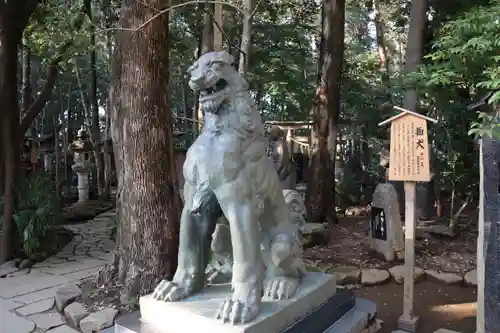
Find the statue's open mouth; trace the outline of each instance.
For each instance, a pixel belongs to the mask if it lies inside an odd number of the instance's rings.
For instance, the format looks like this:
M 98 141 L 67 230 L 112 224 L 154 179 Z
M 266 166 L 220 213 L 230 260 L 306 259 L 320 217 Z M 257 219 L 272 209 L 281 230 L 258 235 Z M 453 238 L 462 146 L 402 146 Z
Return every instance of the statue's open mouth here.
M 200 95 L 200 97 L 204 98 L 208 98 L 209 96 L 219 92 L 225 89 L 228 85 L 227 81 L 224 79 L 222 78 L 218 80 L 214 86 L 204 89 L 202 89 L 199 91 Z

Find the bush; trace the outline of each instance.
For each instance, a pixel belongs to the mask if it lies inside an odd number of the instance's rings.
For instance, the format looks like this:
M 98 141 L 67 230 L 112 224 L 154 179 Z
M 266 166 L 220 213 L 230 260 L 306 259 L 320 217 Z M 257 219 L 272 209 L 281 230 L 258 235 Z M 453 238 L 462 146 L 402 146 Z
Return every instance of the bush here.
M 24 178 L 19 181 L 16 189 L 15 208 L 13 216 L 24 252 L 28 256 L 38 251 L 40 247 L 40 241 L 50 229 L 61 223 L 60 204 L 55 191 L 54 183 L 49 174 L 42 172 L 35 172 Z M 0 198 L 0 203 L 3 210 L 3 198 Z M 0 216 L 0 225 L 4 217 Z

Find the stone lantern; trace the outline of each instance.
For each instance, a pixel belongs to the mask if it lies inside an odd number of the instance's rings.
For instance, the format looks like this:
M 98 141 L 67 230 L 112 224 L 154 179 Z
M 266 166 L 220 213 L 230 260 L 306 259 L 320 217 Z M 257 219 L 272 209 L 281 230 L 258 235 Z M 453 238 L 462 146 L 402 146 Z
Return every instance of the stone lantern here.
M 74 153 L 74 163 L 72 166 L 73 171 L 77 172 L 78 182 L 78 202 L 84 202 L 89 200 L 89 194 L 90 190 L 89 181 L 89 173 L 95 165 L 89 160 L 93 149 L 93 146 L 86 131 L 82 126 L 77 133 L 77 139 L 70 144 L 69 149 Z

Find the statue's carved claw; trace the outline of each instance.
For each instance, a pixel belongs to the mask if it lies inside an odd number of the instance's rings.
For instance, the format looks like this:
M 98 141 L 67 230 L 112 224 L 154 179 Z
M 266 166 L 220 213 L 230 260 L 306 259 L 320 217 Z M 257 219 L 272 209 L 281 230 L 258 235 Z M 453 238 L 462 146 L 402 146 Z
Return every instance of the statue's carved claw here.
M 166 280 L 162 280 L 158 286 L 155 289 L 153 293 L 153 299 L 161 301 L 171 302 L 175 302 L 185 298 L 189 296 L 189 292 L 183 289 L 175 283 L 171 281 Z
M 266 296 L 273 300 L 285 300 L 291 298 L 295 293 L 299 284 L 299 280 L 295 278 L 285 277 L 276 277 L 266 282 L 264 289 L 264 296 Z
M 259 312 L 258 307 L 256 306 L 249 306 L 240 301 L 227 300 L 222 303 L 218 312 L 217 311 L 216 319 L 222 320 L 224 323 L 229 322 L 234 325 L 238 324 L 242 324 L 250 321 L 256 318 Z

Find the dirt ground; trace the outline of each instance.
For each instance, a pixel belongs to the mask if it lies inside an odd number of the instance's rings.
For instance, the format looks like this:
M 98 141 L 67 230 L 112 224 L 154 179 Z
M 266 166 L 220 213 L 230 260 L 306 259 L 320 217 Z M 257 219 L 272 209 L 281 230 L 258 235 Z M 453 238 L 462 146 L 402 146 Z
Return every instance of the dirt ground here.
M 360 269 L 369 268 L 390 268 L 396 263 L 387 263 L 369 249 L 367 239 L 368 241 L 369 222 L 368 217 L 345 217 L 332 227 L 330 234 L 329 244 L 325 246 L 316 246 L 305 251 L 304 258 L 310 262 L 319 262 L 336 266 L 353 266 Z M 465 216 L 459 227 L 456 238 L 434 237 L 427 233 L 417 233 L 416 250 L 416 266 L 425 269 L 433 269 L 447 272 L 463 274 L 470 270 L 475 269 L 476 257 L 477 225 L 473 223 L 474 218 Z
M 457 286 L 443 285 L 430 281 L 424 281 L 415 285 L 415 314 L 420 317 L 419 325 L 417 333 L 431 333 L 440 328 L 444 328 L 462 333 L 474 333 L 476 330 L 476 309 L 475 305 L 476 297 L 476 290 L 473 288 L 466 288 L 462 286 Z M 390 333 L 397 329 L 397 319 L 401 315 L 403 295 L 403 286 L 395 283 L 388 284 L 372 287 L 364 287 L 355 291 L 356 295 L 371 300 L 377 304 L 377 317 L 384 322 L 383 326 L 379 333 Z
M 415 314 L 420 317 L 418 333 L 432 333 L 441 327 L 463 333 L 474 333 L 476 322 L 476 289 L 459 285 L 445 285 L 432 281 L 426 280 L 415 285 Z M 387 263 L 378 255 L 370 251 L 367 241 L 369 229 L 369 218 L 347 216 L 331 228 L 328 246 L 316 246 L 305 251 L 304 257 L 310 263 L 320 266 L 352 266 L 359 269 L 372 268 L 386 269 L 401 263 Z M 473 212 L 464 216 L 459 226 L 459 231 L 454 239 L 446 237 L 417 232 L 416 253 L 416 266 L 425 269 L 432 269 L 464 275 L 469 270 L 475 269 L 477 229 Z M 397 321 L 402 312 L 403 285 L 392 283 L 371 287 L 362 287 L 358 284 L 355 291 L 356 295 L 370 300 L 377 304 L 378 318 L 385 322 L 380 333 L 391 333 L 397 329 Z

